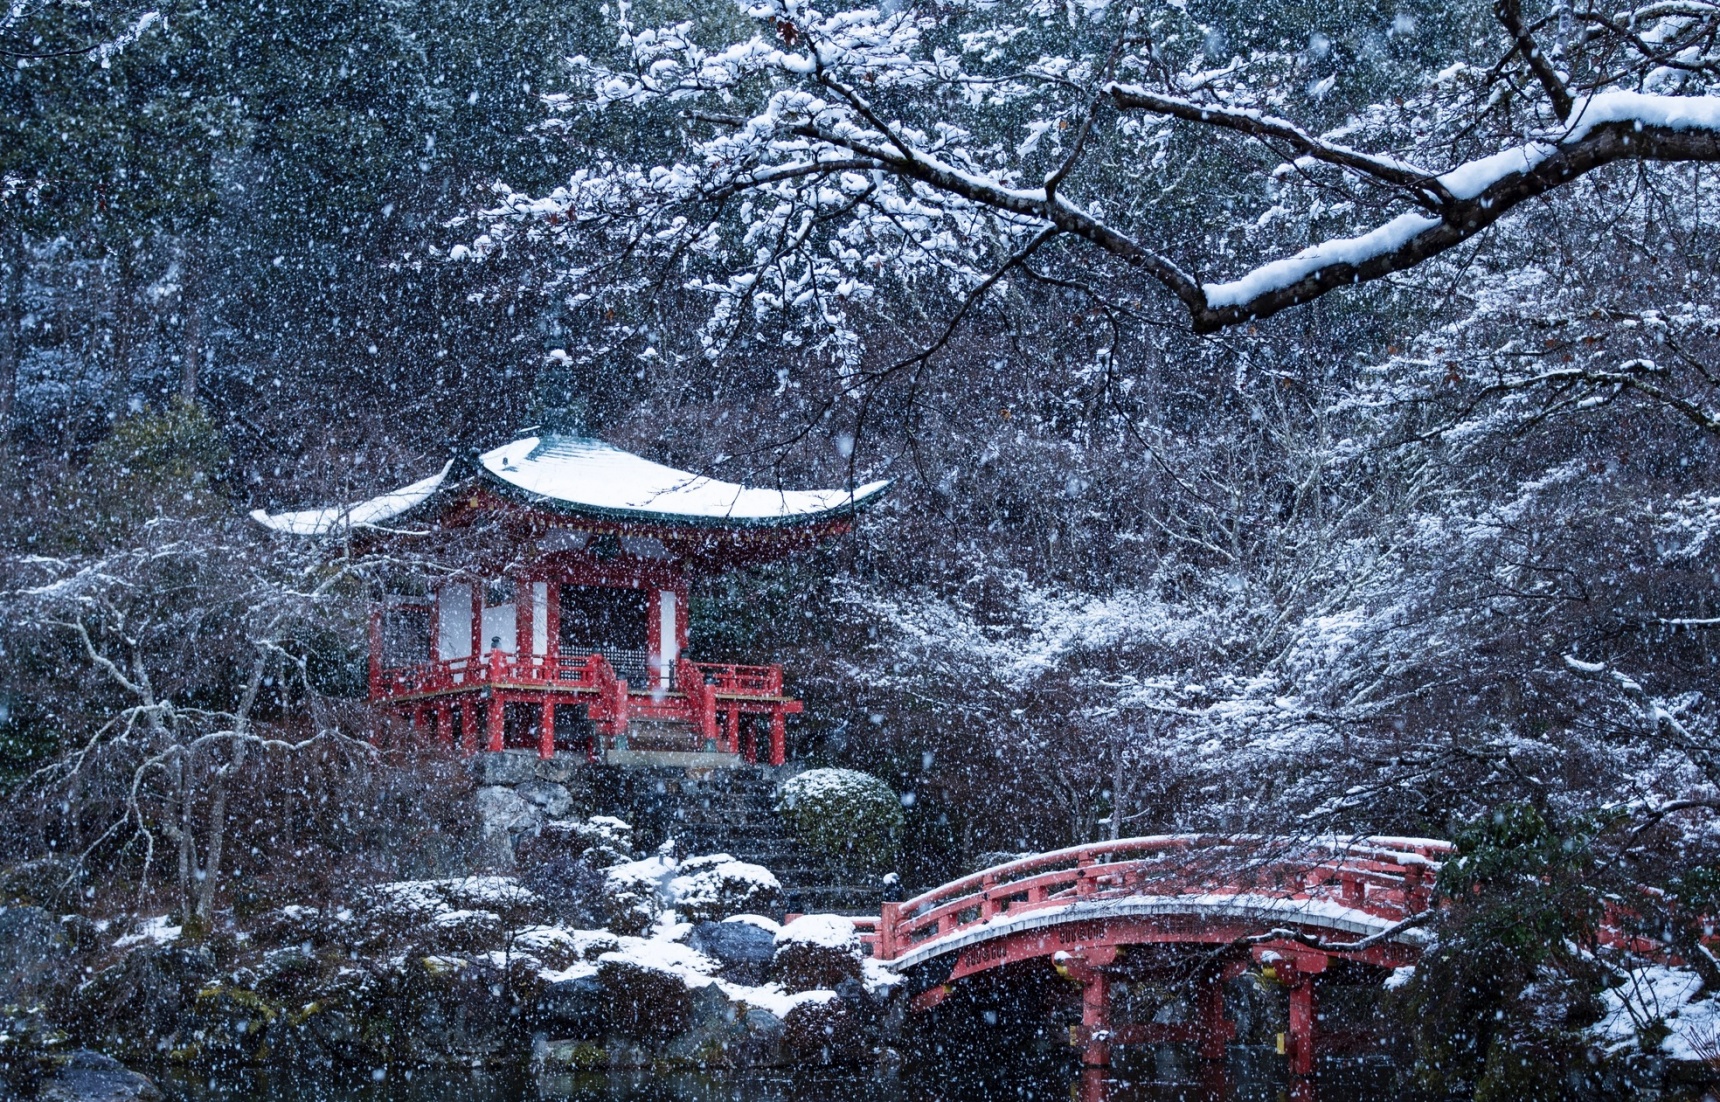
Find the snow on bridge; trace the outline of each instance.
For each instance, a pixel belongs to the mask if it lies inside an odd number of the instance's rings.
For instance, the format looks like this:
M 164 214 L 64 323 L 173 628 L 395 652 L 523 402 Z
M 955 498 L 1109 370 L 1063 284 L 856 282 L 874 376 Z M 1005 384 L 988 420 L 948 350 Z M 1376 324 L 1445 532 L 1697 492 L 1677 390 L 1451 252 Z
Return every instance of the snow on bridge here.
M 1432 880 L 1453 847 L 1444 841 L 1403 837 L 1299 838 L 1247 835 L 1161 835 L 1074 847 L 1013 861 L 950 882 L 904 902 L 885 904 L 877 920 L 860 920 L 875 960 L 917 979 L 916 1009 L 933 1007 L 964 977 L 1011 964 L 1045 958 L 1083 987 L 1083 1022 L 1078 1039 L 1088 1066 L 1107 1065 L 1112 1045 L 1172 1040 L 1195 1041 L 1204 1055 L 1220 1055 L 1235 1029 L 1223 1016 L 1222 985 L 1255 962 L 1270 969 L 1289 989 L 1290 1019 L 1286 1046 L 1294 1075 L 1310 1075 L 1316 1050 L 1314 980 L 1336 958 L 1391 969 L 1415 963 L 1424 941 L 1418 924 L 1431 907 Z M 1113 1025 L 1109 989 L 1122 948 L 1145 945 L 1233 946 L 1235 951 L 1214 956 L 1196 981 L 1194 1020 L 1185 1025 Z

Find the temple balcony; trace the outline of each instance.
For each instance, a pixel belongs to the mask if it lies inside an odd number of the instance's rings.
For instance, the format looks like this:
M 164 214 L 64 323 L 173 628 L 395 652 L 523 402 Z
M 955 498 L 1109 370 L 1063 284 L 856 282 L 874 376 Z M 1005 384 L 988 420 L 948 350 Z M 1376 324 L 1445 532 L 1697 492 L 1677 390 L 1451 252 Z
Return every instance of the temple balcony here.
M 640 750 L 731 755 L 749 763 L 783 764 L 786 716 L 802 711 L 802 702 L 784 695 L 782 667 L 692 661 L 684 658 L 651 669 L 643 652 L 620 650 L 574 657 L 510 654 L 497 647 L 481 658 L 431 660 L 404 666 L 384 666 L 374 649 L 370 675 L 370 700 L 408 718 L 417 732 L 464 751 L 533 748 L 546 758 L 559 750 L 582 750 L 592 762 Z

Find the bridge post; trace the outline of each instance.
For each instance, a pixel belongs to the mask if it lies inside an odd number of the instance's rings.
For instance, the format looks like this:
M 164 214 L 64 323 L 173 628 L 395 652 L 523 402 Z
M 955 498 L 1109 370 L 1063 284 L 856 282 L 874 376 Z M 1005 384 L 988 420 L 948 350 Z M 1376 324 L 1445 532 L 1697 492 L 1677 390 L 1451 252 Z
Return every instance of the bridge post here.
M 1316 1012 L 1314 974 L 1297 968 L 1291 972 L 1289 979 L 1289 1037 L 1288 1054 L 1291 1076 L 1300 1078 L 1312 1075 L 1314 1070 L 1316 1038 L 1315 1034 Z
M 893 960 L 897 956 L 896 935 L 896 925 L 899 920 L 900 910 L 900 903 L 892 902 L 883 902 L 881 909 L 881 913 L 874 945 L 874 958 L 883 961 Z
M 1219 1060 L 1225 1056 L 1226 1047 L 1235 1034 L 1235 1026 L 1226 1017 L 1224 1011 L 1225 972 L 1221 969 L 1200 978 L 1195 1007 L 1198 1035 L 1198 1055 L 1204 1059 Z
M 1082 999 L 1084 1044 L 1082 1062 L 1087 1067 L 1104 1067 L 1110 1064 L 1110 1051 L 1109 978 L 1099 968 L 1084 969 Z

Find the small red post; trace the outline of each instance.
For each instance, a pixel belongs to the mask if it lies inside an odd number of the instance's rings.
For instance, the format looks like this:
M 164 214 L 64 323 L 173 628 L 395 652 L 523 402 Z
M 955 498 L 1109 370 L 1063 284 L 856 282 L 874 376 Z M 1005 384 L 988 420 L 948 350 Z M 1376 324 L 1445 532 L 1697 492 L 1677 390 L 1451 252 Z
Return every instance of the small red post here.
M 738 752 L 740 712 L 738 703 L 732 702 L 728 705 L 726 718 L 727 728 L 724 748 L 728 753 L 733 754 Z
M 555 706 L 553 700 L 546 696 L 542 706 L 539 749 L 540 758 L 547 759 L 552 758 L 555 752 L 554 729 L 554 714 Z
M 896 928 L 900 914 L 900 904 L 893 902 L 883 902 L 874 949 L 874 957 L 882 961 L 893 960 L 896 955 Z
M 776 710 L 771 713 L 770 730 L 770 748 L 769 763 L 773 766 L 780 766 L 784 764 L 785 758 L 785 716 L 780 710 Z
M 477 748 L 475 711 L 471 696 L 462 696 L 460 703 L 461 711 L 461 733 L 459 745 L 462 752 L 469 753 Z
M 500 696 L 492 692 L 487 703 L 487 736 L 488 750 L 495 752 L 504 750 L 504 705 Z

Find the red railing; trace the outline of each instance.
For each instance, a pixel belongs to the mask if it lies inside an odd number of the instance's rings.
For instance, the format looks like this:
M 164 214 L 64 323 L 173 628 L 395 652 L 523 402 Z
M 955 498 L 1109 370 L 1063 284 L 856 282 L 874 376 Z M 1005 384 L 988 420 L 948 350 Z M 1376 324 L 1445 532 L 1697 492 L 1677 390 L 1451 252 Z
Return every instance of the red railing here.
M 574 689 L 598 689 L 614 672 L 605 658 L 596 654 L 574 657 L 519 656 L 495 650 L 480 658 L 462 658 L 434 661 L 411 667 L 377 670 L 373 697 L 380 700 L 455 690 L 475 685 L 501 683 L 527 686 L 552 684 Z M 683 659 L 676 662 L 675 689 L 691 688 L 691 695 L 699 695 L 698 687 L 708 685 L 718 697 L 780 697 L 783 693 L 783 674 L 780 666 L 754 666 L 724 663 L 693 662 Z M 632 686 L 634 692 L 649 692 L 650 684 Z
M 760 666 L 705 662 L 689 662 L 715 690 L 720 696 L 781 696 L 783 692 L 783 675 L 781 667 L 776 665 Z
M 499 650 L 493 650 L 481 658 L 468 657 L 435 661 L 412 667 L 377 670 L 371 696 L 379 700 L 457 690 L 485 684 L 540 685 L 555 684 L 566 688 L 598 690 L 614 675 L 608 664 L 600 655 L 560 658 L 509 655 Z
M 995 918 L 1091 900 L 1132 896 L 1250 896 L 1335 903 L 1389 921 L 1400 920 L 1430 907 L 1433 875 L 1453 847 L 1444 842 L 1407 838 L 1303 839 L 1169 834 L 1069 848 L 1011 862 L 953 881 L 901 903 L 886 903 L 872 935 L 861 935 L 880 960 L 894 960 L 921 944 L 985 924 Z

